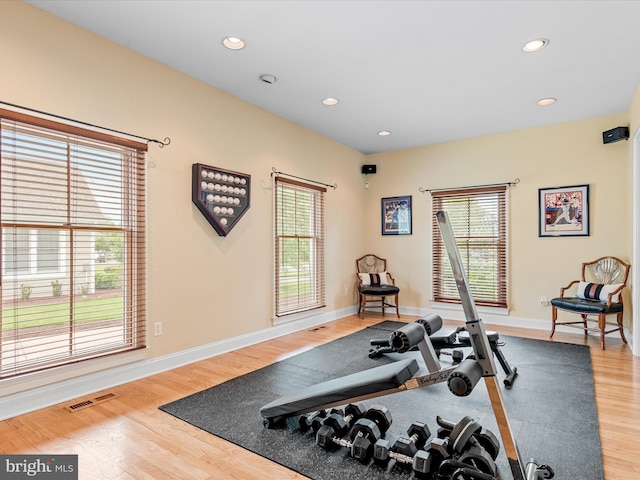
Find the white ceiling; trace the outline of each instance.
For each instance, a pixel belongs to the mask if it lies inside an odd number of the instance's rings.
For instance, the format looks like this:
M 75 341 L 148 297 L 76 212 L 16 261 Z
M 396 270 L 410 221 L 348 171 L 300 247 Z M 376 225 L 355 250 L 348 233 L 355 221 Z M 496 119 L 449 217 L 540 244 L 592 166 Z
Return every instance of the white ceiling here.
M 640 78 L 640 0 L 615 1 L 433 0 L 390 1 L 286 0 L 184 1 L 150 0 L 27 0 L 27 2 L 309 129 L 365 153 L 387 151 L 627 111 Z M 523 43 L 541 36 L 550 40 L 549 46 L 538 53 L 523 53 Z M 241 51 L 224 49 L 220 40 L 229 35 L 242 38 L 247 46 Z M 557 97 L 557 104 L 539 108 L 535 102 L 543 97 Z M 323 97 L 336 97 L 341 103 L 330 108 L 321 104 Z M 276 84 L 268 84 L 259 80 L 260 73 L 277 76 Z M 393 132 L 388 138 L 376 135 L 382 129 Z

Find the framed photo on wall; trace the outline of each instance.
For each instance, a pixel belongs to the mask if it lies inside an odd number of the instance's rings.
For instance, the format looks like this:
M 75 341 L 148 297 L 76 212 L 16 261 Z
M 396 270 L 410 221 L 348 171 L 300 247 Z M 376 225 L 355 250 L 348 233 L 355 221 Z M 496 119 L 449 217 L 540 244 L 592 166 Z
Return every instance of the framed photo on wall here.
M 381 213 L 382 235 L 412 235 L 412 196 L 400 196 L 398 197 L 382 198 Z
M 539 237 L 576 236 L 588 236 L 590 227 L 589 216 L 589 185 L 571 186 L 539 189 Z

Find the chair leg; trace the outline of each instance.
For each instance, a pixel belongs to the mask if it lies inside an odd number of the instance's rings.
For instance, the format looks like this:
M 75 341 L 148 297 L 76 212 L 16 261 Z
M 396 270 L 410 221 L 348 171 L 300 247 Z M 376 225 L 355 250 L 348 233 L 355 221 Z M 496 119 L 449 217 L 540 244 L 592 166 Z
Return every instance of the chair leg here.
M 587 316 L 586 314 L 581 314 L 581 316 L 583 320 L 583 328 L 585 337 L 589 336 L 588 335 L 588 331 Z M 602 331 L 605 329 L 601 328 Z
M 557 308 L 554 306 L 552 306 L 552 327 L 551 332 L 549 337 L 552 338 L 555 332 L 557 317 Z
M 395 305 L 397 318 L 400 318 L 399 312 L 398 299 L 398 294 L 396 294 L 395 297 Z
M 381 306 L 382 314 L 383 318 L 385 314 L 385 305 L 386 297 L 383 296 L 381 302 Z
M 598 327 L 600 331 L 600 341 L 601 349 L 605 351 L 605 337 L 606 319 L 606 315 L 602 314 L 601 313 L 598 317 Z
M 361 293 L 360 298 L 360 303 L 359 307 L 358 314 L 360 318 L 363 318 L 364 314 L 364 311 L 366 303 L 366 295 L 362 295 Z
M 617 316 L 617 323 L 619 327 L 619 329 L 620 335 L 624 343 L 627 344 L 628 342 L 625 336 L 624 331 L 622 320 L 623 320 L 623 314 L 621 311 Z

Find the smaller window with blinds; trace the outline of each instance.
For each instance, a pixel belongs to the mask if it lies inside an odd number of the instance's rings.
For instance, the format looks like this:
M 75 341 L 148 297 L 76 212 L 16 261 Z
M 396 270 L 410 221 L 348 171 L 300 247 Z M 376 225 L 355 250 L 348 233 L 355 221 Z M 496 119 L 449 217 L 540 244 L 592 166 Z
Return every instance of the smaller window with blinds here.
M 278 317 L 323 307 L 325 306 L 324 243 L 324 202 L 325 188 L 277 176 L 275 177 L 274 202 L 275 258 L 274 262 L 275 278 L 275 315 Z
M 449 303 L 461 303 L 447 254 L 437 223 L 435 214 L 438 210 L 447 212 L 468 279 L 471 293 L 477 305 L 501 308 L 508 308 L 507 224 L 506 185 L 490 187 L 432 191 L 433 216 L 432 233 L 433 248 L 433 301 Z

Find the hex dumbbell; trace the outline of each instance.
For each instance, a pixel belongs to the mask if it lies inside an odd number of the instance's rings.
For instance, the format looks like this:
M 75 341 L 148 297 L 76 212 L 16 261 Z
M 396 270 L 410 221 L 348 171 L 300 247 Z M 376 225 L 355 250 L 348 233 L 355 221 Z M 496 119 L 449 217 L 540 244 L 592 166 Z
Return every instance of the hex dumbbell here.
M 424 450 L 430 453 L 433 458 L 432 463 L 437 464 L 449 458 L 450 458 L 449 438 L 442 438 L 436 437 L 430 441 L 425 445 Z
M 343 416 L 341 411 L 335 410 L 325 418 L 321 420 L 321 426 L 327 425 L 332 427 L 336 436 L 341 437 L 346 434 L 353 423 L 358 419 L 362 417 L 366 414 L 367 410 L 364 404 L 360 402 L 348 404 L 345 408 Z
M 321 425 L 321 421 L 327 416 L 327 410 L 321 410 L 302 415 L 298 419 L 298 423 L 301 431 L 306 431 L 312 428 L 314 432 L 318 432 L 317 431 Z
M 373 456 L 374 462 L 381 464 L 385 464 L 392 459 L 402 465 L 406 465 L 410 466 L 414 472 L 421 474 L 426 474 L 431 472 L 434 465 L 432 453 L 422 450 L 417 451 L 411 456 L 400 453 L 394 451 L 389 440 L 384 439 L 380 439 L 374 444 L 373 451 Z
M 369 407 L 363 417 L 374 421 L 383 435 L 387 432 L 391 425 L 393 420 L 392 419 L 391 413 L 388 408 L 382 405 L 375 404 Z
M 316 434 L 316 443 L 323 448 L 329 449 L 337 446 L 348 448 L 352 457 L 364 462 L 370 459 L 373 452 L 373 444 L 385 434 L 389 428 L 392 422 L 391 414 L 387 407 L 380 405 L 373 405 L 364 412 L 363 416 L 354 423 L 349 432 L 349 440 L 341 438 L 344 435 L 337 432 L 334 427 L 341 424 L 334 425 L 330 422 L 325 422 Z
M 431 433 L 428 427 L 425 423 L 416 421 L 408 428 L 407 433 L 410 437 L 399 437 L 393 445 L 392 450 L 397 453 L 404 455 L 408 457 L 413 457 L 416 453 L 419 450 L 424 446 L 431 435 Z
M 453 364 L 457 364 L 461 363 L 464 358 L 464 354 L 463 351 L 458 349 L 453 349 L 455 350 L 449 351 L 441 350 L 437 352 L 438 357 L 441 355 L 449 356 L 452 358 L 452 362 Z
M 367 418 L 360 418 L 354 424 L 349 433 L 349 439 L 337 437 L 334 430 L 330 425 L 323 425 L 318 431 L 316 435 L 316 443 L 327 450 L 335 447 L 345 447 L 349 449 L 350 455 L 354 458 L 364 462 L 368 461 L 371 457 L 374 443 L 382 437 L 382 433 L 374 421 Z

